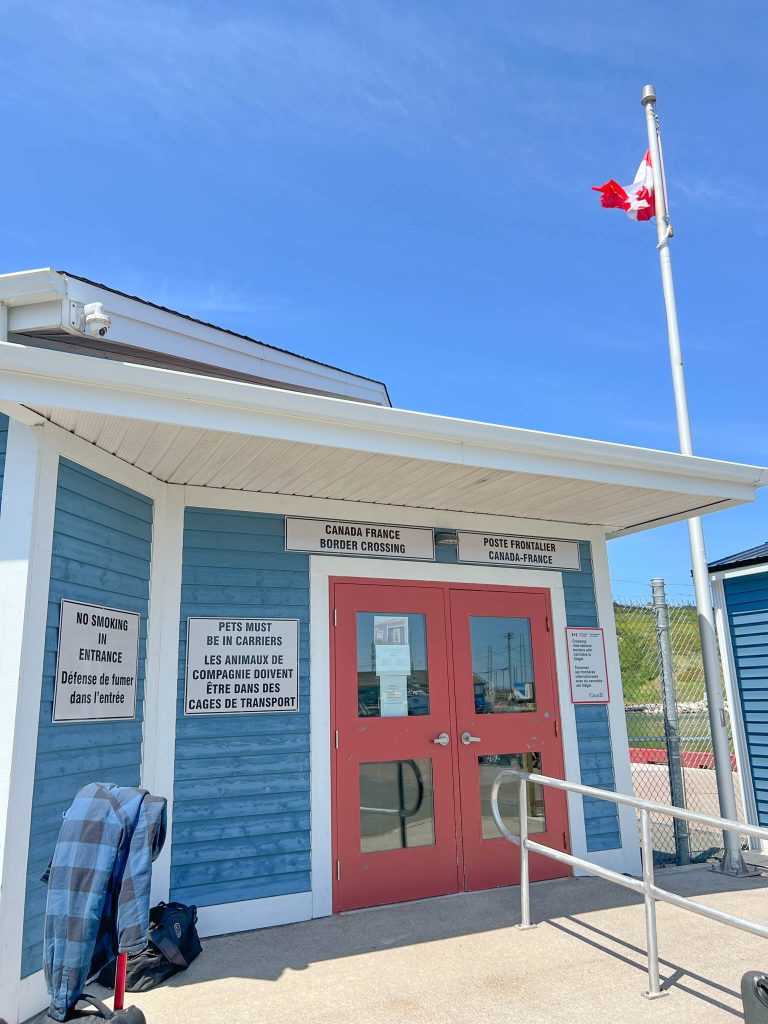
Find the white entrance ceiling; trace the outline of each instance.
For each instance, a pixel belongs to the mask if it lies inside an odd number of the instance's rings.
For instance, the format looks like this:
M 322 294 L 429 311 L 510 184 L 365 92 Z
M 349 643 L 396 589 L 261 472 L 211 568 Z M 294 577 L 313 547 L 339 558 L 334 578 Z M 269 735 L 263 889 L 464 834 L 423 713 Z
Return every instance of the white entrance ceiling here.
M 755 488 L 768 482 L 768 470 L 614 444 L 441 417 L 157 369 L 0 343 L 0 409 L 23 408 L 25 417 L 39 416 L 160 480 L 172 484 L 531 519 L 598 526 L 614 536 L 752 500 Z
M 613 533 L 698 510 L 704 511 L 720 505 L 724 499 L 716 494 L 694 496 L 652 488 L 611 484 L 533 473 L 502 471 L 429 460 L 356 451 L 334 447 L 147 422 L 139 420 L 39 406 L 34 408 L 41 416 L 166 483 L 442 510 L 482 513 L 602 526 Z

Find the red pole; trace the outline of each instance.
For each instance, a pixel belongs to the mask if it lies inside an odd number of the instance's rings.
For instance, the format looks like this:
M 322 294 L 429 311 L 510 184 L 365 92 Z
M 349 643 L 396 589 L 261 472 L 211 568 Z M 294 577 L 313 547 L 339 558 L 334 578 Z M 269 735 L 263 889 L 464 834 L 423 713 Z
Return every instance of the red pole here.
M 124 1003 L 127 963 L 127 953 L 119 953 L 117 959 L 114 1002 L 114 1010 L 120 1010 L 124 1009 Z

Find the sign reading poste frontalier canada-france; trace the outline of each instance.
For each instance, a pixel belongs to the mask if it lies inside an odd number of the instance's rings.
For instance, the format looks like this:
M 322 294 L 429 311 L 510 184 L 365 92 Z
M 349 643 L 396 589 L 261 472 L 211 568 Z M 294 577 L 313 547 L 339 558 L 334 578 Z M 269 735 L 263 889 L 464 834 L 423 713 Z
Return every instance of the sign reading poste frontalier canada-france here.
M 585 628 L 567 627 L 566 631 L 572 700 L 574 704 L 608 703 L 610 699 L 608 675 L 603 630 L 599 628 Z
M 285 546 L 287 550 L 303 551 L 314 553 L 422 560 L 434 560 L 434 531 L 429 528 L 310 518 L 287 517 L 285 523 Z
M 295 619 L 190 617 L 187 624 L 187 642 L 185 688 L 185 715 L 290 712 L 299 711 L 299 622 Z
M 578 541 L 549 538 L 474 532 L 458 530 L 458 561 L 514 567 L 574 570 L 580 570 L 580 554 Z
M 138 613 L 65 600 L 61 604 L 52 721 L 56 723 L 77 721 L 130 720 L 135 717 L 137 685 L 139 633 L 140 617 Z

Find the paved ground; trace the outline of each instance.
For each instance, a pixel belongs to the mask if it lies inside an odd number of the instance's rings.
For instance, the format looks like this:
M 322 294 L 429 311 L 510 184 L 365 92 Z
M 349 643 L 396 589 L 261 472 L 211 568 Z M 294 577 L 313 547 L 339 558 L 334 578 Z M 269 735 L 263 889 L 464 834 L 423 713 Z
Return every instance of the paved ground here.
M 651 1003 L 640 995 L 646 984 L 643 906 L 632 893 L 593 878 L 539 883 L 531 888 L 536 929 L 523 932 L 513 926 L 519 919 L 519 889 L 508 889 L 462 895 L 353 913 L 334 918 L 206 940 L 203 954 L 186 972 L 156 991 L 129 997 L 146 1012 L 147 1021 L 190 1024 L 454 1024 L 518 1021 L 528 1024 L 599 1024 L 616 1021 L 709 1023 L 741 1020 L 740 977 L 748 969 L 768 968 L 768 942 L 659 903 L 659 939 L 663 976 L 671 994 Z M 660 871 L 659 884 L 712 906 L 763 922 L 768 921 L 768 877 L 733 882 L 698 866 Z
M 714 816 L 719 815 L 715 770 L 685 768 L 683 772 L 686 795 L 686 805 L 689 809 Z M 669 773 L 666 765 L 632 764 L 633 792 L 639 798 L 663 804 L 671 803 Z M 692 860 L 702 862 L 720 850 L 722 845 L 722 833 L 692 823 L 689 827 L 690 837 L 689 846 Z M 673 855 L 675 851 L 675 841 L 673 821 L 669 816 L 652 814 L 651 819 L 654 850 L 659 854 Z M 743 820 L 738 773 L 732 774 L 737 807 L 737 819 Z

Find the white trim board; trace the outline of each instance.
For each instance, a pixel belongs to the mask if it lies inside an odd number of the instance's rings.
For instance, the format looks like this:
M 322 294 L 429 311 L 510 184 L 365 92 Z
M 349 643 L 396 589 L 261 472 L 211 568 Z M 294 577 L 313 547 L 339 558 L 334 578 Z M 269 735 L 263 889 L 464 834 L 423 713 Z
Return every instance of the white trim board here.
M 714 581 L 760 574 L 768 574 L 768 561 L 761 564 L 737 569 L 725 569 L 716 571 L 710 573 L 710 581 Z
M 4 494 L 0 514 L 0 715 L 0 907 L 0 1016 L 13 1023 L 18 1013 L 28 853 L 36 759 L 44 651 L 40 638 L 45 635 L 57 480 L 58 452 L 44 428 L 10 421 L 5 465 Z
M 155 501 L 153 516 L 153 531 L 146 662 L 145 671 L 142 785 L 151 792 L 167 798 L 167 837 L 163 849 L 153 865 L 151 903 L 169 900 L 170 888 L 175 761 L 176 705 L 178 681 L 179 629 L 181 594 L 184 509 L 181 489 L 165 487 L 163 496 Z
M 201 937 L 206 937 L 258 929 L 309 920 L 313 917 L 313 907 L 312 894 L 308 892 L 270 897 L 202 907 L 198 907 L 198 930 Z
M 720 498 L 724 503 L 753 500 L 755 487 L 768 483 L 767 469 L 691 456 L 396 409 L 129 364 L 0 342 L 0 365 L 6 371 L 0 380 L 0 399 L 208 429 L 473 466 L 672 491 Z

